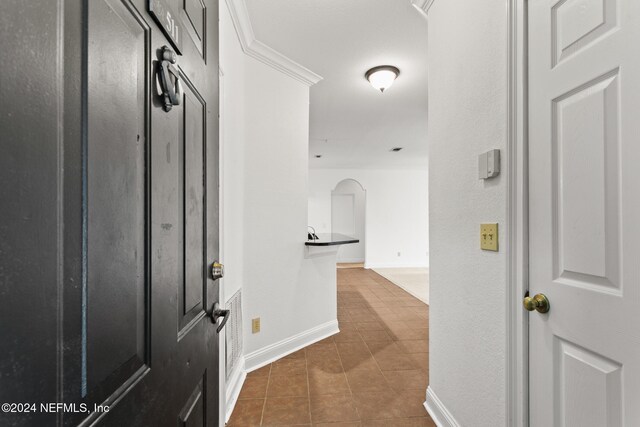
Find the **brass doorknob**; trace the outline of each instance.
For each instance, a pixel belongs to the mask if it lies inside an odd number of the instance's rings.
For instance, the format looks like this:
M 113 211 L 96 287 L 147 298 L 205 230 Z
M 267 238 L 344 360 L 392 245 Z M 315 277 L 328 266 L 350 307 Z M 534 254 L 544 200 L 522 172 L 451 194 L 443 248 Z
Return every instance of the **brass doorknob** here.
M 523 303 L 524 308 L 528 311 L 532 311 L 536 310 L 540 313 L 547 313 L 550 308 L 550 304 L 548 298 L 543 294 L 536 294 L 535 296 L 531 297 L 528 296 L 524 298 Z

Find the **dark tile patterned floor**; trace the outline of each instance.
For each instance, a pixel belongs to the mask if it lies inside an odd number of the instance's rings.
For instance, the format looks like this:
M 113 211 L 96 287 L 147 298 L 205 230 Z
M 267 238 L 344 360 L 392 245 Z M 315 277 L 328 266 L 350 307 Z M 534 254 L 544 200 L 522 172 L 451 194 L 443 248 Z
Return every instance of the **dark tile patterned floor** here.
M 412 427 L 435 426 L 423 406 L 428 380 L 428 306 L 374 272 L 360 268 L 338 269 L 338 317 L 341 333 L 310 346 L 249 374 L 228 425 L 234 427 L 271 426 L 391 427 Z

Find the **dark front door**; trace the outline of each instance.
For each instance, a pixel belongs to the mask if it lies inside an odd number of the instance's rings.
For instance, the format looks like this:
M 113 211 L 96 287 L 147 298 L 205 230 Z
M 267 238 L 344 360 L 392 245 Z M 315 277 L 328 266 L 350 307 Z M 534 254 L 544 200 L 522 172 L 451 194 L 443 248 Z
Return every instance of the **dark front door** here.
M 2 197 L 0 239 L 2 294 L 0 313 L 0 399 L 6 402 L 24 405 L 0 414 L 0 425 L 216 426 L 218 422 L 218 335 L 209 313 L 218 298 L 218 282 L 212 277 L 210 267 L 218 254 L 218 0 L 84 0 L 25 2 L 12 0 L 3 6 L 3 47 L 8 47 L 23 67 L 2 68 L 2 96 L 10 96 L 15 105 L 2 104 Z

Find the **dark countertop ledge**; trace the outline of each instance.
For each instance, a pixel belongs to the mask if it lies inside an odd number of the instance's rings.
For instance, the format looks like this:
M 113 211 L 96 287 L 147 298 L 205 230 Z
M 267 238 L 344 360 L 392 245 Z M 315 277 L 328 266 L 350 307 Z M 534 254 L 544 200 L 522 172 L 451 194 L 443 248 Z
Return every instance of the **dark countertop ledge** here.
M 309 240 L 305 242 L 305 246 L 331 246 L 347 244 L 358 243 L 360 240 L 348 236 L 336 233 L 319 233 L 318 235 L 319 239 L 315 240 Z

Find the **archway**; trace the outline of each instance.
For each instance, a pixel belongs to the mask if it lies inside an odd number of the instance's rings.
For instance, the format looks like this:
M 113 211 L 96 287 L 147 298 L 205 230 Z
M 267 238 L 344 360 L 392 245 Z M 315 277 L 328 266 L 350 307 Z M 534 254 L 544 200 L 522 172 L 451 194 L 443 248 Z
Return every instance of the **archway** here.
M 359 243 L 356 244 L 344 245 L 338 253 L 337 261 L 340 263 L 364 263 L 366 255 L 366 191 L 362 185 L 355 179 L 348 178 L 341 181 L 337 184 L 331 195 L 331 232 L 347 235 L 359 239 Z

